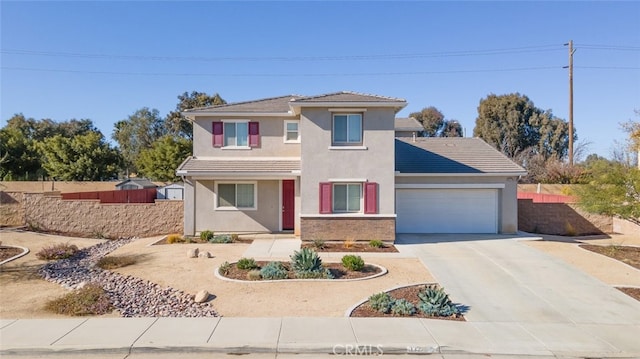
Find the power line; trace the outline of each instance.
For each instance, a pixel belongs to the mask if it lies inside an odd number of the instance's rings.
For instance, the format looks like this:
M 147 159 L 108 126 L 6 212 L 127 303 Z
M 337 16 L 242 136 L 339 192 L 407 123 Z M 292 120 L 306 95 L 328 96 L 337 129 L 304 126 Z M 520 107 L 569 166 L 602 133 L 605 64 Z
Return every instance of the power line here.
M 562 66 L 523 67 L 519 68 L 485 69 L 459 70 L 430 71 L 392 72 L 347 73 L 287 73 L 274 74 L 260 73 L 238 73 L 234 74 L 228 73 L 153 73 L 131 72 L 103 71 L 93 71 L 37 68 L 13 67 L 6 67 L 2 66 L 0 69 L 5 70 L 42 72 L 75 73 L 82 74 L 116 75 L 137 76 L 191 76 L 224 77 L 307 77 L 348 76 L 352 77 L 363 76 L 388 76 L 411 75 L 447 74 L 466 73 L 480 73 L 503 72 L 532 71 L 562 69 Z
M 258 61 L 334 61 L 357 60 L 381 60 L 404 59 L 439 57 L 457 57 L 501 55 L 527 53 L 536 53 L 562 50 L 562 47 L 558 45 L 543 45 L 539 46 L 531 46 L 499 49 L 473 50 L 442 52 L 417 53 L 380 54 L 358 55 L 316 56 L 228 56 L 210 57 L 188 56 L 164 56 L 97 54 L 85 53 L 31 50 L 21 49 L 1 49 L 0 53 L 14 55 L 44 56 L 57 57 L 99 59 L 168 61 L 190 61 L 211 62 L 234 61 L 247 61 L 251 62 Z
M 604 50 L 627 51 L 640 51 L 640 47 L 632 46 L 609 45 L 603 45 L 581 44 L 575 44 L 574 47 L 580 47 L 581 49 Z

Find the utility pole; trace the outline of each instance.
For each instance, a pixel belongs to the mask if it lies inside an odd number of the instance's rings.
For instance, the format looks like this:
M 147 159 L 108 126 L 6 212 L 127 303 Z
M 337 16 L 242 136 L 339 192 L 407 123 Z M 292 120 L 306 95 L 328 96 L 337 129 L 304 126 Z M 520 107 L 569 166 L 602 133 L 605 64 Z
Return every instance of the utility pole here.
M 573 41 L 569 39 L 569 42 L 563 45 L 568 46 L 569 52 L 569 63 L 568 67 L 569 71 L 569 151 L 569 165 L 573 166 L 574 162 L 573 159 L 574 155 L 573 146 L 573 87 L 573 54 L 576 52 L 573 48 Z M 567 69 L 567 66 L 563 67 Z

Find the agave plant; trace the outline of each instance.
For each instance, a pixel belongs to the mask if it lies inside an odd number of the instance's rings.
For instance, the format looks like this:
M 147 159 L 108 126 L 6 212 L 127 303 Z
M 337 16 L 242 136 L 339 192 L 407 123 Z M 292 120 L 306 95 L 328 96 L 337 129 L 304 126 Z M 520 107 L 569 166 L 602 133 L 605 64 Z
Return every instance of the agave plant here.
M 322 260 L 314 250 L 309 248 L 303 248 L 299 251 L 295 251 L 293 255 L 291 255 L 292 265 L 292 269 L 296 272 L 319 272 L 323 270 L 322 265 Z
M 450 316 L 460 314 L 460 310 L 456 305 L 452 303 L 448 295 L 444 290 L 444 289 L 434 285 L 427 285 L 424 290 L 418 293 L 420 300 L 419 309 L 425 314 L 433 316 Z

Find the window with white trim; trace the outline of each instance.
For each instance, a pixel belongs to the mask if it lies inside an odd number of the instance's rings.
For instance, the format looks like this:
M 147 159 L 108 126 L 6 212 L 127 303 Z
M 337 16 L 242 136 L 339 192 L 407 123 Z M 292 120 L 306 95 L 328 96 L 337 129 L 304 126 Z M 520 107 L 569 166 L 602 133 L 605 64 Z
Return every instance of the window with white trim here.
M 217 209 L 236 209 L 240 210 L 245 209 L 256 209 L 257 193 L 257 184 L 254 182 L 239 182 L 235 183 L 225 182 L 216 182 L 217 201 L 216 206 Z
M 337 183 L 333 185 L 333 196 L 332 200 L 334 213 L 356 213 L 361 212 L 362 204 L 361 206 L 362 198 L 362 183 Z
M 284 142 L 287 143 L 300 143 L 299 121 L 285 121 L 284 124 Z
M 332 122 L 332 145 L 362 145 L 363 139 L 362 114 L 334 114 Z
M 212 125 L 213 147 L 216 147 L 232 149 L 236 148 L 241 149 L 247 149 L 260 146 L 260 139 L 259 122 L 257 121 L 241 120 L 224 120 L 220 121 L 213 121 Z
M 235 121 L 231 122 L 224 122 L 224 147 L 248 147 L 248 121 Z

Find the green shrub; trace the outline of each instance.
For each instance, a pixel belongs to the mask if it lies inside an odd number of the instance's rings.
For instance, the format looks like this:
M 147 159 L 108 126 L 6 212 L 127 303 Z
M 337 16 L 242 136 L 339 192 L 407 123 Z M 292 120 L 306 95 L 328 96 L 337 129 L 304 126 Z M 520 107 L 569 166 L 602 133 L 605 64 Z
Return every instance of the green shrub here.
M 238 269 L 244 270 L 248 270 L 257 269 L 258 265 L 257 264 L 253 258 L 241 258 L 237 263 L 236 265 Z
M 325 241 L 320 239 L 315 239 L 317 240 L 313 240 L 312 243 L 313 247 L 317 249 L 317 250 L 321 250 L 325 248 Z
M 447 293 L 441 288 L 435 285 L 427 285 L 424 290 L 419 292 L 418 296 L 420 299 L 419 308 L 424 314 L 432 316 L 442 316 L 446 317 L 454 315 L 460 314 L 460 310 L 456 305 L 452 303 Z
M 235 233 L 230 234 L 231 242 L 237 242 L 239 239 L 239 235 Z
M 99 286 L 93 284 L 88 284 L 82 288 L 78 289 L 59 298 L 50 301 L 46 303 L 45 308 L 50 311 L 59 314 L 75 316 L 90 315 L 100 315 L 108 313 L 112 311 L 113 307 L 109 300 L 107 293 Z
M 295 251 L 291 257 L 292 263 L 292 269 L 296 272 L 318 272 L 323 270 L 322 264 L 322 260 L 314 250 L 309 248 L 303 248 L 299 251 Z
M 261 268 L 260 273 L 263 278 L 268 280 L 283 279 L 288 278 L 288 271 L 281 262 L 269 262 L 268 264 Z
M 127 255 L 122 256 L 106 256 L 99 259 L 96 265 L 100 268 L 110 270 L 119 268 L 134 264 L 138 261 L 135 256 Z
M 384 242 L 380 240 L 374 239 L 369 242 L 369 246 L 375 248 L 383 248 L 384 246 Z
M 346 255 L 342 257 L 342 263 L 345 268 L 351 271 L 361 271 L 364 267 L 365 263 L 364 261 L 360 256 L 356 255 Z
M 247 279 L 250 280 L 254 281 L 262 279 L 261 278 L 261 274 L 260 270 L 254 269 L 253 269 L 248 272 L 247 273 Z
M 382 292 L 371 295 L 369 298 L 369 305 L 372 309 L 382 313 L 389 313 L 395 301 L 395 300 L 389 293 L 383 292 Z
M 328 269 L 321 270 L 323 269 L 315 271 L 296 271 L 295 273 L 295 277 L 299 279 L 334 279 L 335 277 L 332 272 Z
M 210 230 L 205 230 L 200 232 L 200 239 L 203 241 L 210 241 L 214 236 L 214 232 Z
M 166 240 L 168 244 L 180 243 L 184 241 L 184 239 L 181 235 L 177 234 L 171 234 L 167 236 L 167 240 Z
M 392 313 L 396 315 L 406 316 L 410 316 L 416 313 L 416 309 L 414 304 L 403 298 L 402 298 L 395 301 L 391 308 L 391 313 Z
M 234 240 L 232 240 L 232 236 L 228 234 L 223 234 L 221 235 L 216 235 L 212 236 L 212 238 L 208 240 L 211 243 L 230 243 Z
M 227 260 L 220 265 L 218 272 L 222 275 L 228 275 L 231 269 L 231 265 Z
M 65 259 L 71 257 L 79 251 L 78 246 L 65 243 L 63 244 L 57 244 L 45 247 L 35 254 L 37 258 L 43 260 L 54 260 Z

